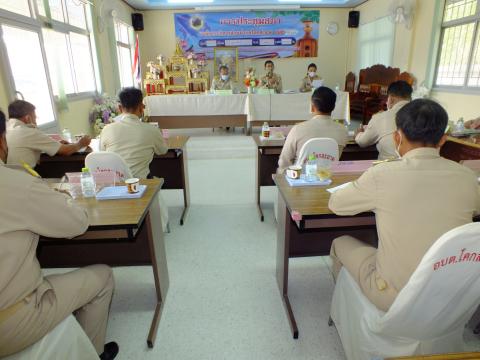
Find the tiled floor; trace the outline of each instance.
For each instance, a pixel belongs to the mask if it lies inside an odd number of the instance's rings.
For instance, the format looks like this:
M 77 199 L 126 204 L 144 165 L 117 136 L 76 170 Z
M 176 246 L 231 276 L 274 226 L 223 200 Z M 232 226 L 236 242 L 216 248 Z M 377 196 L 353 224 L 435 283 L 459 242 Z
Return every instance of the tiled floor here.
M 170 207 L 171 234 L 166 235 L 166 245 L 170 282 L 170 288 L 158 331 L 155 347 L 148 350 L 145 341 L 153 314 L 155 298 L 152 273 L 149 267 L 124 267 L 114 269 L 116 285 L 108 329 L 108 340 L 116 340 L 121 347 L 118 359 L 209 360 L 226 359 L 239 360 L 344 359 L 342 347 L 335 329 L 327 326 L 333 286 L 326 258 L 318 257 L 295 259 L 291 261 L 289 295 L 301 333 L 298 341 L 292 338 L 275 278 L 276 234 L 272 208 L 273 188 L 262 188 L 262 198 L 266 221 L 260 223 L 254 203 L 255 150 L 253 142 L 238 130 L 235 134 L 219 130 L 195 130 L 188 144 L 190 185 L 192 205 L 184 226 L 179 226 L 182 198 L 180 191 L 165 191 L 163 195 Z M 479 340 L 467 331 L 469 349 L 480 349 Z M 170 132 L 172 136 L 186 131 Z M 219 150 L 223 156 L 216 157 Z

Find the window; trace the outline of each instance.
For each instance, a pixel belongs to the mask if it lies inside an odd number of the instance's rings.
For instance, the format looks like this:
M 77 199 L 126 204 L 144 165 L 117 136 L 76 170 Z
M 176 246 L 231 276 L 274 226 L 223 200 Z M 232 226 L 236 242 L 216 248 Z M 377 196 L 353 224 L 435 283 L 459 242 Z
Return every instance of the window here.
M 45 124 L 55 121 L 55 113 L 52 105 L 54 96 L 62 97 L 75 94 L 90 93 L 97 91 L 97 66 L 92 32 L 90 7 L 85 0 L 0 0 L 0 27 L 1 45 L 6 51 L 6 56 L 1 60 L 7 60 L 4 68 L 13 86 L 12 92 L 20 92 L 26 100 L 31 102 L 38 108 L 39 124 Z
M 394 34 L 395 28 L 393 23 L 386 17 L 359 26 L 358 45 L 358 58 L 357 60 L 358 70 L 377 64 L 382 64 L 386 66 L 390 66 L 392 62 L 394 43 Z
M 457 88 L 461 89 L 476 88 L 480 88 L 480 33 L 478 29 L 478 24 L 480 20 L 479 6 L 479 0 L 446 0 L 445 5 L 442 24 L 440 46 L 435 78 L 435 85 L 441 87 Z
M 118 66 L 119 70 L 120 80 L 121 87 L 127 87 L 134 86 L 134 80 L 132 70 L 133 49 L 134 45 L 133 38 L 133 28 L 130 26 L 120 21 L 116 20 L 115 23 L 115 31 Z

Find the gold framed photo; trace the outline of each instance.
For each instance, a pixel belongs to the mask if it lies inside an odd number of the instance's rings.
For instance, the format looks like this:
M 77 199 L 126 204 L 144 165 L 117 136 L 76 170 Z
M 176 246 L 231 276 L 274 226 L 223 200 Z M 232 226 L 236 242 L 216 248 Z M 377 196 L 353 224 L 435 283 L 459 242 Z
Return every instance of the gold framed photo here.
M 229 71 L 230 78 L 238 82 L 238 47 L 214 47 L 214 68 L 215 74 L 213 75 L 218 75 L 220 66 L 224 65 L 228 67 Z

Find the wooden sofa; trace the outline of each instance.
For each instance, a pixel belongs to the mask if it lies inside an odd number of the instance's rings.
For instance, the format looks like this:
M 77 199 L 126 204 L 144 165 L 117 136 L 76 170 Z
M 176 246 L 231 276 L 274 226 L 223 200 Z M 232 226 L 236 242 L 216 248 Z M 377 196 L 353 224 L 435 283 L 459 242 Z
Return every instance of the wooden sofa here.
M 363 124 L 367 124 L 373 114 L 386 109 L 387 91 L 389 85 L 393 82 L 399 80 L 407 81 L 411 86 L 415 82 L 411 74 L 404 72 L 400 73 L 400 69 L 377 64 L 365 69 L 360 70 L 358 83 L 356 91 L 351 92 L 354 87 L 352 84 L 352 74 L 353 76 L 353 85 L 355 82 L 354 73 L 349 73 L 346 77 L 345 88 L 350 94 L 350 109 L 352 119 L 361 119 Z

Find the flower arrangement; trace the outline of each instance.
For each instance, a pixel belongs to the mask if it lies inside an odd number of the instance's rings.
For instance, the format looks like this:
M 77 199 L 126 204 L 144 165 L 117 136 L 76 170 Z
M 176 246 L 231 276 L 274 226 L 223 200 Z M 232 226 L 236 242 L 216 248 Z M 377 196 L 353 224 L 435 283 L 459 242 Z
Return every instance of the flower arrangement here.
M 106 124 L 113 122 L 113 118 L 119 114 L 118 104 L 116 100 L 107 94 L 103 94 L 95 98 L 93 107 L 91 109 L 89 116 L 89 120 L 93 127 L 94 132 L 95 136 L 98 136 Z
M 247 87 L 249 92 L 253 92 L 253 89 L 259 85 L 259 80 L 256 78 L 255 73 L 255 69 L 254 69 L 250 67 L 246 72 L 244 80 L 244 83 Z

